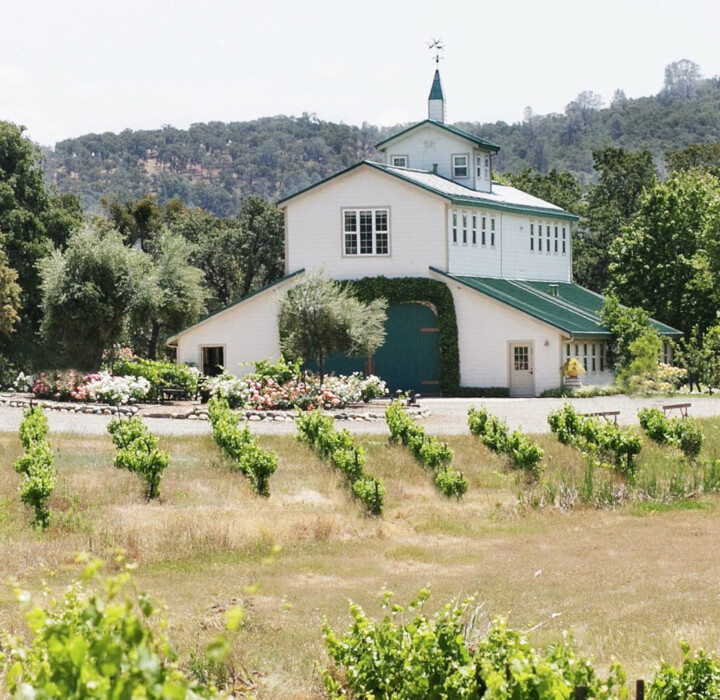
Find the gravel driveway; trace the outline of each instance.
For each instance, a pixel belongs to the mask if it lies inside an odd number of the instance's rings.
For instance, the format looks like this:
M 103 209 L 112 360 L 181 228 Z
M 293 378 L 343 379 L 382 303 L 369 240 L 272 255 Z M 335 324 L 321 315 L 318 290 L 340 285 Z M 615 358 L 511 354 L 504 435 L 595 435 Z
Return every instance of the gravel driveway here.
M 420 420 L 430 434 L 461 434 L 467 432 L 466 416 L 469 407 L 486 406 L 489 412 L 505 420 L 512 430 L 518 427 L 529 433 L 548 433 L 547 414 L 564 404 L 564 399 L 429 399 L 421 399 L 421 406 L 430 410 L 431 415 Z M 648 398 L 638 398 L 619 395 L 586 399 L 575 399 L 570 401 L 579 412 L 619 411 L 618 422 L 625 425 L 637 424 L 637 410 L 649 406 L 661 407 L 665 404 L 690 401 L 692 405 L 688 414 L 694 417 L 720 416 L 720 397 L 695 396 Z M 61 433 L 88 434 L 104 434 L 110 416 L 79 414 L 48 411 L 50 431 Z M 159 435 L 184 436 L 210 433 L 210 427 L 206 421 L 192 421 L 149 417 L 143 417 L 151 431 Z M 337 425 L 359 434 L 388 434 L 384 421 L 369 422 L 361 421 L 338 421 Z M 284 422 L 259 421 L 250 423 L 252 431 L 261 434 L 290 434 L 295 431 L 292 421 Z M 0 407 L 0 432 L 17 431 L 23 413 L 19 408 Z

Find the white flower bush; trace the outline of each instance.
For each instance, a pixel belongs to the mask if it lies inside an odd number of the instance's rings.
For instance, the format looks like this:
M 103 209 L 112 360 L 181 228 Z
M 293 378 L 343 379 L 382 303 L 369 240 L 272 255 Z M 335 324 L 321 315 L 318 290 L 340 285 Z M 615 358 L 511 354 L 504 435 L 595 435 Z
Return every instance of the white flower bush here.
M 12 386 L 16 391 L 21 392 L 30 392 L 32 389 L 36 379 L 35 375 L 31 374 L 27 375 L 21 371 L 13 382 Z
M 101 372 L 96 374 L 85 376 L 83 385 L 76 390 L 74 398 L 78 400 L 105 403 L 113 405 L 121 405 L 145 399 L 149 394 L 151 387 L 150 381 L 142 377 L 125 376 L 121 377 L 111 375 L 107 372 Z

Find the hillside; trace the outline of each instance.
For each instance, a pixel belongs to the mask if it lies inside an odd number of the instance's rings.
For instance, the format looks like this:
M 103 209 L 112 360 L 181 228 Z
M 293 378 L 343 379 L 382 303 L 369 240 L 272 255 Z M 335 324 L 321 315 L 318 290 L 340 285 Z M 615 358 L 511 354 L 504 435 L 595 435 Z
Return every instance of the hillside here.
M 46 178 L 61 192 L 77 193 L 86 209 L 95 211 L 102 196 L 138 197 L 153 191 L 161 202 L 177 197 L 189 204 L 200 206 L 221 217 L 237 213 L 240 198 L 251 193 L 273 201 L 314 183 L 360 159 L 376 157 L 374 143 L 407 125 L 382 128 L 363 123 L 362 127 L 319 121 L 313 114 L 300 117 L 276 116 L 245 122 L 195 124 L 185 131 L 168 126 L 161 129 L 87 135 L 59 142 L 54 150 L 45 150 Z M 629 150 L 650 149 L 662 174 L 664 153 L 694 143 L 716 142 L 720 133 L 720 77 L 667 86 L 657 95 L 630 100 L 619 90 L 608 107 L 602 107 L 598 95 L 585 91 L 568 104 L 563 114 L 534 115 L 529 108 L 523 121 L 514 124 L 459 122 L 458 127 L 502 145 L 496 163 L 497 172 L 515 172 L 528 167 L 545 173 L 554 168 L 572 172 L 584 185 L 593 180 L 592 151 L 611 144 Z

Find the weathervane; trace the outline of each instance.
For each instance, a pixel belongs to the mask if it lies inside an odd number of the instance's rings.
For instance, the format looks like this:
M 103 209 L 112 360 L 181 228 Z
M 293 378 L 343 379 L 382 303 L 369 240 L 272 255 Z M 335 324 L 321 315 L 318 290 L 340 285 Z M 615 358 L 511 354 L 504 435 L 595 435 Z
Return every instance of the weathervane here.
M 440 56 L 440 51 L 444 51 L 445 46 L 441 43 L 441 39 L 431 39 L 431 42 L 427 43 L 428 47 L 431 51 L 435 49 L 435 54 L 434 59 L 437 65 L 439 65 L 439 61 L 444 57 Z

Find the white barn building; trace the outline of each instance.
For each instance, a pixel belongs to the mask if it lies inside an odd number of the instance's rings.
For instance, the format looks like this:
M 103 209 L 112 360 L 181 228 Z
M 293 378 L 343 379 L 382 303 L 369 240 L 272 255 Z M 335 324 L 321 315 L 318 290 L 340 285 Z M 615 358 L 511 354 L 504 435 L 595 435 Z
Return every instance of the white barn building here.
M 562 384 L 562 365 L 571 356 L 579 358 L 587 373 L 585 384 L 603 384 L 613 380 L 606 358 L 608 331 L 600 324 L 598 314 L 604 298 L 572 283 L 572 232 L 577 216 L 548 202 L 492 180 L 492 159 L 500 147 L 445 123 L 445 104 L 439 74 L 436 70 L 428 104 L 429 118 L 381 142 L 377 147 L 384 156 L 384 162 L 363 161 L 279 202 L 285 214 L 285 277 L 269 287 L 215 313 L 168 340 L 176 349 L 178 362 L 193 364 L 208 373 L 217 364 L 238 375 L 253 369 L 245 363 L 280 356 L 277 307 L 281 295 L 307 271 L 322 268 L 327 276 L 339 280 L 385 279 L 365 285 L 391 291 L 386 343 L 373 358 L 337 359 L 338 370 L 371 369 L 388 381 L 390 387 L 419 391 L 423 394 L 484 392 L 491 388 L 506 388 L 512 396 L 533 396 Z M 657 323 L 660 333 L 667 336 L 680 335 L 676 330 Z

